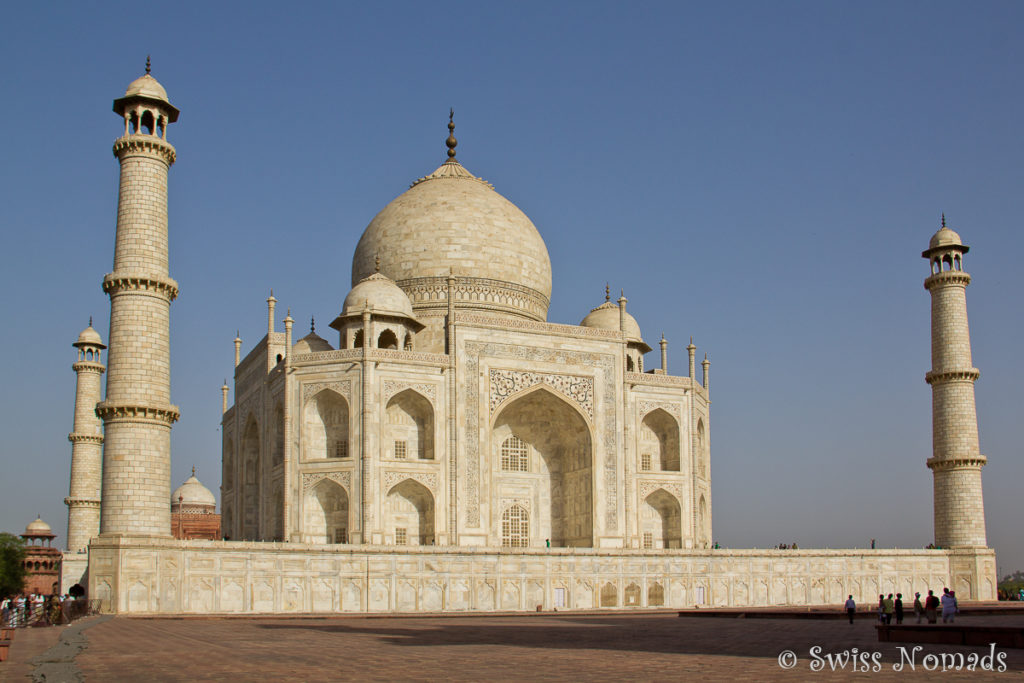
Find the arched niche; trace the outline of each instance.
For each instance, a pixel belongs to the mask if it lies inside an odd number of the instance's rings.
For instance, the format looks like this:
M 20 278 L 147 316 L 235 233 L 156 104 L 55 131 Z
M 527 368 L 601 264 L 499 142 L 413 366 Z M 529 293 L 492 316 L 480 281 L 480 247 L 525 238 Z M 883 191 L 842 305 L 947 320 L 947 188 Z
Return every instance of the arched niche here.
M 660 408 L 650 412 L 642 419 L 640 431 L 640 447 L 642 464 L 646 463 L 643 455 L 650 455 L 650 465 L 652 470 L 679 472 L 680 468 L 680 449 L 679 426 L 675 418 L 666 411 Z
M 305 494 L 303 502 L 303 534 L 309 543 L 325 544 L 348 543 L 349 515 L 349 497 L 344 488 L 332 480 L 324 479 L 314 486 Z
M 243 434 L 241 459 L 242 463 L 242 478 L 241 517 L 243 522 L 242 537 L 246 540 L 258 540 L 259 535 L 260 489 L 260 439 L 258 423 L 254 417 L 250 416 Z
M 698 502 L 697 525 L 697 530 L 698 540 L 703 547 L 707 547 L 709 543 L 707 527 L 707 521 L 708 517 L 707 504 L 704 495 L 701 494 Z
M 696 433 L 697 440 L 696 449 L 696 461 L 697 477 L 707 478 L 707 469 L 708 457 L 706 445 L 706 437 L 704 424 L 702 418 L 698 418 Z
M 222 480 L 224 489 L 229 490 L 233 489 L 235 477 L 234 473 L 235 453 L 234 441 L 232 437 L 228 437 L 225 443 L 222 464 Z
M 283 463 L 284 442 L 285 438 L 284 427 L 284 418 L 283 407 L 281 403 L 277 402 L 274 409 L 272 426 L 273 428 L 273 440 L 272 465 L 277 466 Z
M 529 486 L 538 505 L 532 520 L 535 530 L 530 536 L 538 543 L 550 538 L 551 545 L 559 547 L 592 547 L 594 532 L 593 459 L 591 433 L 588 423 L 573 406 L 544 386 L 538 386 L 509 401 L 497 416 L 492 431 L 493 469 L 500 480 L 515 486 Z M 501 448 L 514 435 L 528 447 L 527 471 L 503 471 Z
M 390 399 L 387 403 L 383 445 L 387 457 L 399 459 L 409 459 L 430 460 L 434 459 L 434 412 L 431 403 L 422 395 L 411 389 L 406 389 Z
M 377 348 L 393 350 L 398 350 L 399 348 L 397 335 L 390 329 L 386 329 L 378 336 Z
M 435 519 L 435 506 L 433 494 L 420 483 L 411 479 L 406 479 L 393 487 L 387 494 L 385 504 L 385 533 L 391 536 L 395 544 L 408 545 L 434 545 Z
M 304 447 L 303 451 L 306 459 L 349 458 L 349 410 L 347 401 L 340 395 L 328 389 L 324 389 L 307 401 L 303 409 L 303 431 L 302 436 Z
M 682 535 L 681 516 L 681 507 L 676 497 L 659 488 L 646 497 L 641 507 L 641 518 L 640 522 L 641 534 L 651 534 L 652 547 L 657 549 L 672 548 L 680 548 Z

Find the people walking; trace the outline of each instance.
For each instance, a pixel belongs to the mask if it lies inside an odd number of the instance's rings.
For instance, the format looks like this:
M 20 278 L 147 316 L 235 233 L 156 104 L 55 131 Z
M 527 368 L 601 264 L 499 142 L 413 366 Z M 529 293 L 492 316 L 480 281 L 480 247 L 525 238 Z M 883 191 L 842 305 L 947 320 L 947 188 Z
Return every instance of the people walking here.
M 901 593 L 897 593 L 896 598 L 894 602 L 894 612 L 897 625 L 902 624 L 904 616 L 904 608 Z
M 924 609 L 923 605 L 921 601 L 921 595 L 918 591 L 915 595 L 914 606 L 914 611 L 916 618 L 916 623 L 920 625 L 923 615 L 924 617 Z
M 942 609 L 942 615 L 943 623 L 953 623 L 954 621 L 956 606 L 956 601 L 954 596 L 950 594 L 949 589 L 945 587 L 943 596 L 940 600 Z
M 893 598 L 893 594 L 890 593 L 883 601 L 884 624 L 891 624 L 894 611 L 895 608 Z
M 933 590 L 929 590 L 924 606 L 927 623 L 932 624 L 937 623 L 937 611 L 940 605 L 940 601 L 934 594 Z
M 856 605 L 852 595 L 849 595 L 847 600 L 845 603 L 845 608 L 847 612 L 849 619 L 849 623 L 853 625 L 856 611 Z

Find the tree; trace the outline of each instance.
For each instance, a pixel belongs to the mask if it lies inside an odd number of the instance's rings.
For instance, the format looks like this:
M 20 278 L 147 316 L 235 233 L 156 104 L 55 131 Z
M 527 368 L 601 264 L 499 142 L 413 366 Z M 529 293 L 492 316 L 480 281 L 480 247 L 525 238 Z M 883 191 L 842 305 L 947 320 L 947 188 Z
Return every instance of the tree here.
M 20 594 L 23 588 L 25 573 L 24 561 L 25 557 L 25 541 L 17 536 L 7 533 L 0 533 L 0 597 Z

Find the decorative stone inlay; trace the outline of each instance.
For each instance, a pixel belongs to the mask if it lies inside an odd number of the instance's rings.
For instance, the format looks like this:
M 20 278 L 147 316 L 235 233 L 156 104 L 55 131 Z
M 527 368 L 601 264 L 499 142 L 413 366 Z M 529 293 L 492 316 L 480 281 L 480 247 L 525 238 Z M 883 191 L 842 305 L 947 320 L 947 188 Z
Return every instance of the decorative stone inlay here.
M 437 474 L 430 472 L 415 472 L 389 471 L 384 473 L 383 482 L 383 490 L 385 494 L 391 490 L 396 485 L 408 479 L 416 481 L 425 486 L 436 498 L 437 490 Z
M 490 410 L 492 415 L 498 407 L 512 396 L 526 389 L 539 384 L 544 384 L 553 388 L 574 402 L 583 409 L 592 422 L 594 418 L 593 393 L 594 389 L 594 380 L 590 377 L 541 373 L 523 371 L 490 369 Z
M 140 275 L 120 273 L 108 273 L 104 278 L 102 284 L 103 291 L 112 296 L 119 293 L 140 293 L 153 295 L 173 301 L 179 293 L 178 283 L 169 277 L 152 275 Z
M 468 341 L 465 345 L 467 357 L 464 384 L 466 427 L 466 518 L 468 528 L 480 528 L 480 439 L 482 434 L 479 415 L 480 387 L 479 367 L 481 356 L 493 358 L 576 365 L 594 368 L 600 372 L 602 394 L 600 404 L 604 410 L 598 423 L 603 423 L 603 428 L 597 436 L 600 440 L 604 457 L 605 509 L 606 532 L 614 533 L 618 530 L 617 509 L 618 493 L 616 435 L 618 431 L 615 399 L 617 355 L 568 351 L 505 344 Z
M 344 397 L 346 400 L 351 401 L 351 380 L 344 380 L 342 381 L 307 383 L 303 384 L 303 401 L 325 389 L 333 391 Z
M 456 277 L 453 288 L 456 305 L 472 306 L 472 308 L 531 315 L 541 322 L 546 316 L 550 302 L 548 297 L 536 290 L 516 283 L 479 277 Z M 423 277 L 400 280 L 396 283 L 409 297 L 415 310 L 447 307 L 448 285 L 448 277 Z
M 641 419 L 654 410 L 661 409 L 673 416 L 677 419 L 678 423 L 682 426 L 682 410 L 679 404 L 668 402 L 646 401 L 639 401 L 639 415 Z
M 674 495 L 681 507 L 684 499 L 684 494 L 682 485 L 677 483 L 668 483 L 653 481 L 640 481 L 638 489 L 640 502 L 644 502 L 650 494 L 659 489 L 663 489 L 667 492 Z
M 682 377 L 669 375 L 625 372 L 624 375 L 624 381 L 628 384 L 681 387 L 687 387 L 691 385 L 697 386 L 695 382 L 688 377 Z
M 929 290 L 934 287 L 946 285 L 957 285 L 966 287 L 971 281 L 970 275 L 962 271 L 945 271 L 933 275 L 925 279 L 924 284 L 925 289 Z
M 78 361 L 72 365 L 72 369 L 76 372 L 92 372 L 102 374 L 105 372 L 105 366 L 101 363 L 93 361 Z
M 321 481 L 327 479 L 335 482 L 343 487 L 347 494 L 351 495 L 351 473 L 347 471 L 341 472 L 307 472 L 302 474 L 302 489 L 304 494 Z
M 415 383 L 386 380 L 384 383 L 384 395 L 383 400 L 384 406 L 395 395 L 407 389 L 411 389 L 429 399 L 432 404 L 436 402 L 436 385 L 427 383 Z
M 362 353 L 362 348 L 357 348 L 353 349 L 340 349 L 299 354 L 294 354 L 291 358 L 291 363 L 295 363 L 318 362 L 316 363 L 329 362 L 356 361 L 361 359 Z
M 532 516 L 532 507 L 530 499 L 526 498 L 502 498 L 500 503 L 502 514 L 504 512 L 513 506 L 518 505 L 523 508 L 526 512 Z
M 966 458 L 938 459 L 933 457 L 928 459 L 926 463 L 928 467 L 934 471 L 946 470 L 960 468 L 979 468 L 987 464 L 987 457 L 983 455 L 979 455 L 974 457 Z
M 65 497 L 64 503 L 69 506 L 76 506 L 96 508 L 100 508 L 101 504 L 101 500 Z

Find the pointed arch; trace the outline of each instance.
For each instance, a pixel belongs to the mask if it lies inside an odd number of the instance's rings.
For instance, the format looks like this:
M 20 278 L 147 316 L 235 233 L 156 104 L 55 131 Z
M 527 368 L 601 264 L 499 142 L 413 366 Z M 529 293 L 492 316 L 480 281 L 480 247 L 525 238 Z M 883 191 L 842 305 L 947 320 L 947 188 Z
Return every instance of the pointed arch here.
M 230 436 L 228 436 L 225 443 L 222 459 L 222 476 L 223 488 L 230 491 L 234 486 L 234 482 L 235 478 L 234 474 L 235 454 L 234 439 Z
M 383 349 L 398 350 L 398 340 L 396 334 L 390 329 L 385 329 L 379 336 L 377 342 L 377 347 Z
M 696 433 L 696 451 L 695 455 L 696 463 L 696 473 L 698 477 L 707 478 L 707 463 L 708 459 L 706 443 L 706 437 L 704 423 L 702 418 L 698 418 Z
M 527 510 L 520 505 L 516 504 L 509 507 L 503 511 L 501 523 L 502 527 L 501 535 L 503 547 L 526 547 L 530 545 L 529 516 Z
M 646 414 L 642 419 L 639 436 L 641 457 L 646 454 L 651 456 L 651 469 L 676 472 L 680 471 L 680 432 L 679 425 L 675 417 L 663 409 L 659 408 Z
M 361 348 L 363 345 L 364 334 L 362 329 L 360 329 L 355 331 L 353 338 L 352 348 Z
M 349 515 L 349 497 L 345 488 L 333 481 L 325 478 L 320 481 L 305 494 L 303 502 L 303 535 L 311 543 L 323 544 L 348 543 Z
M 707 530 L 707 522 L 708 514 L 705 496 L 701 494 L 698 501 L 697 524 L 697 534 L 698 540 L 705 548 L 709 544 L 709 540 Z
M 434 439 L 435 424 L 433 407 L 426 397 L 412 389 L 407 389 L 398 393 L 388 401 L 386 408 L 385 432 L 383 446 L 388 457 L 399 459 L 433 460 L 435 456 Z
M 681 506 L 677 498 L 669 493 L 664 488 L 659 488 L 646 497 L 641 508 L 641 514 L 640 527 L 642 535 L 650 534 L 653 547 L 660 549 L 681 547 L 682 530 L 681 517 Z
M 259 540 L 260 490 L 261 473 L 260 468 L 260 434 L 258 422 L 253 415 L 249 415 L 243 435 L 241 461 L 241 486 L 242 492 L 241 501 L 242 537 L 246 540 Z
M 303 410 L 303 426 L 302 438 L 304 446 L 303 451 L 305 459 L 345 458 L 349 457 L 349 409 L 347 401 L 339 394 L 329 389 L 323 389 L 307 401 Z
M 385 504 L 385 525 L 386 533 L 390 534 L 396 545 L 433 545 L 435 529 L 435 506 L 433 494 L 422 484 L 412 479 L 405 479 L 390 489 L 387 494 Z
M 547 386 L 542 384 L 530 388 L 507 400 L 494 419 L 491 435 L 492 471 L 497 480 L 494 490 L 499 490 L 502 482 L 531 489 L 533 499 L 540 502 L 532 515 L 531 539 L 550 539 L 552 546 L 592 547 L 594 536 L 594 498 L 593 439 L 590 424 L 577 406 Z M 528 451 L 528 472 L 501 470 L 502 446 L 513 436 L 523 443 Z M 494 534 L 500 538 L 500 520 L 492 518 Z
M 272 425 L 273 431 L 273 440 L 272 465 L 277 466 L 283 463 L 284 442 L 285 438 L 284 427 L 284 416 L 282 403 L 277 401 L 274 408 Z

